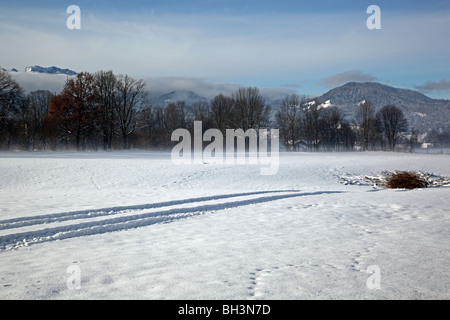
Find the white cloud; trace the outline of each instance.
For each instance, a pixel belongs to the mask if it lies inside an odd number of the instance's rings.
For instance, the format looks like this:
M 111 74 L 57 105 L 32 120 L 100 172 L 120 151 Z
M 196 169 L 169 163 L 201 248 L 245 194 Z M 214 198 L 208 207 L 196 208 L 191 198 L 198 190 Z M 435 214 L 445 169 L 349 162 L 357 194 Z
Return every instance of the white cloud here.
M 19 83 L 26 93 L 33 91 L 40 90 L 48 90 L 53 93 L 60 93 L 63 88 L 68 76 L 60 74 L 55 75 L 31 72 L 10 72 L 11 76 Z
M 148 84 L 148 89 L 154 97 L 160 95 L 177 90 L 188 90 L 193 91 L 199 95 L 206 98 L 212 98 L 221 93 L 225 95 L 229 95 L 240 87 L 240 85 L 232 83 L 216 83 L 208 81 L 204 79 L 197 78 L 173 77 L 155 77 L 153 78 L 144 78 Z
M 371 82 L 377 80 L 377 78 L 369 74 L 364 73 L 358 70 L 349 71 L 330 76 L 321 81 L 319 84 L 325 85 L 329 88 L 334 88 L 349 82 Z
M 450 92 L 450 81 L 443 79 L 439 81 L 429 81 L 422 85 L 416 86 L 415 88 L 424 93 L 429 93 L 435 91 Z

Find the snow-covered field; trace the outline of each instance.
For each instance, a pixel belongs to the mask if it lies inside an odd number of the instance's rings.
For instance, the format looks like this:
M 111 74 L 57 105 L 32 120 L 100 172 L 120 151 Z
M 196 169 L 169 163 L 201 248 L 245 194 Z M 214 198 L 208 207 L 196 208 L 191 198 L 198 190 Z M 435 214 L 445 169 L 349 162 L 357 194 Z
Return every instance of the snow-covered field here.
M 450 177 L 450 155 L 386 153 L 309 153 L 281 154 L 279 173 L 273 176 L 261 176 L 259 166 L 206 164 L 175 166 L 168 153 L 142 152 L 92 153 L 68 153 L 0 153 L 0 299 L 450 299 L 450 187 L 430 188 L 412 191 L 379 189 L 367 184 L 343 184 L 341 177 L 376 175 L 385 170 L 418 170 Z

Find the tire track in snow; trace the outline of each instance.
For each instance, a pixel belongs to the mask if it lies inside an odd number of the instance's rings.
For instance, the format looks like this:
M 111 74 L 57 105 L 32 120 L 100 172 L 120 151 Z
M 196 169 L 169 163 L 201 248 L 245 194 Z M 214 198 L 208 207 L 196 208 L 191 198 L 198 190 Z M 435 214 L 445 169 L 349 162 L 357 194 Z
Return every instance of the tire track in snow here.
M 43 216 L 41 221 L 39 216 L 2 221 L 1 225 L 5 228 L 8 223 L 24 223 L 28 226 L 33 226 L 51 221 L 56 222 L 94 217 L 107 214 L 117 214 L 125 211 L 129 212 L 140 211 L 168 206 L 208 201 L 222 199 L 231 199 L 246 196 L 258 196 L 250 199 L 238 200 L 215 204 L 206 204 L 188 208 L 177 208 L 154 212 L 147 212 L 94 221 L 18 233 L 0 236 L 0 250 L 9 250 L 24 246 L 51 241 L 67 239 L 84 236 L 94 235 L 131 229 L 147 226 L 159 223 L 165 223 L 200 215 L 208 212 L 241 207 L 256 204 L 260 204 L 283 199 L 306 196 L 311 196 L 324 194 L 343 193 L 338 191 L 302 193 L 292 190 L 285 191 L 265 191 L 204 197 L 136 206 L 120 207 L 90 211 L 84 211 L 63 213 L 47 216 Z M 276 194 L 260 196 L 264 194 Z
M 0 230 L 4 230 L 9 229 L 56 222 L 61 222 L 69 220 L 92 218 L 115 215 L 131 210 L 136 211 L 161 208 L 183 204 L 225 199 L 239 197 L 275 193 L 298 192 L 300 190 L 277 190 L 275 191 L 262 191 L 241 193 L 210 196 L 179 200 L 175 200 L 149 204 L 129 206 L 121 206 L 91 210 L 86 210 L 33 216 L 9 219 L 0 221 Z

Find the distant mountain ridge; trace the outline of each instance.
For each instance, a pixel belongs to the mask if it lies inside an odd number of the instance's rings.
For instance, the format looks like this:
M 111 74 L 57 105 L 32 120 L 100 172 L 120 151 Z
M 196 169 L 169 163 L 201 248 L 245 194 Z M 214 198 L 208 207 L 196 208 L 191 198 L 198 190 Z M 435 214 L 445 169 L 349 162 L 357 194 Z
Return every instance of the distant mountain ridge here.
M 1 70 L 5 72 L 9 72 L 7 71 L 12 72 L 18 72 L 18 70 L 14 68 L 13 68 L 10 70 L 7 69 L 2 67 Z
M 69 76 L 73 76 L 78 74 L 74 71 L 69 69 L 64 69 L 53 66 L 49 67 L 43 67 L 35 65 L 36 66 L 29 66 L 25 68 L 25 72 L 33 72 L 49 74 L 64 74 Z
M 155 96 L 151 99 L 153 104 L 157 104 L 163 106 L 165 106 L 171 103 L 175 103 L 179 101 L 183 101 L 188 105 L 198 101 L 209 101 L 209 99 L 201 96 L 190 90 L 175 90 L 168 93 L 161 95 Z
M 369 100 L 377 110 L 382 107 L 388 105 L 393 105 L 401 108 L 408 120 L 411 128 L 415 128 L 424 131 L 431 129 L 443 129 L 450 128 L 450 100 L 437 99 L 433 99 L 413 90 L 396 88 L 374 82 L 362 83 L 350 82 L 331 90 L 317 98 L 319 103 L 323 103 L 330 101 L 333 106 L 339 107 L 348 118 L 353 118 L 358 105 L 365 100 Z

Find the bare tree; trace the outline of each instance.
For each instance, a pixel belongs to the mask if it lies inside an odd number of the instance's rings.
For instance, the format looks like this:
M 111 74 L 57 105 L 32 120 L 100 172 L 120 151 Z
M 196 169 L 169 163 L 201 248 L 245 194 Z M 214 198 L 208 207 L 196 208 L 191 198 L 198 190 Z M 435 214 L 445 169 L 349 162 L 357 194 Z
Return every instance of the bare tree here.
M 119 75 L 116 82 L 117 96 L 115 100 L 115 106 L 117 126 L 122 138 L 124 149 L 129 149 L 128 138 L 134 131 L 136 129 L 137 121 L 136 116 L 138 112 L 145 108 L 148 101 L 147 100 L 146 84 L 144 80 L 136 80 L 126 75 Z
M 443 130 L 438 130 L 434 129 L 428 132 L 426 136 L 426 141 L 430 143 L 432 143 L 435 148 L 445 148 L 450 147 L 450 127 L 449 129 Z
M 407 131 L 408 124 L 401 109 L 395 106 L 385 106 L 379 110 L 377 114 L 377 119 L 378 119 L 383 133 L 388 143 L 390 150 L 394 150 L 401 133 Z
M 224 94 L 220 94 L 212 98 L 214 99 L 210 102 L 211 108 L 211 114 L 213 126 L 218 129 L 224 134 L 227 128 L 232 128 L 234 120 L 233 105 L 233 100 L 229 97 L 222 95 Z
M 330 107 L 325 109 L 321 109 L 320 122 L 320 128 L 321 143 L 326 149 L 331 150 L 338 150 L 341 143 L 341 131 L 343 122 L 344 122 L 342 113 L 340 109 L 336 107 Z
M 300 138 L 301 109 L 301 106 L 306 103 L 306 97 L 302 98 L 295 94 L 286 97 L 282 102 L 280 106 L 280 110 L 276 116 L 276 121 L 280 131 L 280 135 L 284 142 L 285 147 L 293 151 L 297 151 L 299 146 Z
M 171 103 L 164 109 L 165 127 L 169 133 L 168 137 L 170 137 L 171 133 L 175 130 L 179 128 L 187 128 L 186 115 L 186 103 L 183 101 L 179 101 L 175 103 Z
M 85 72 L 77 74 L 76 78 L 67 80 L 61 94 L 54 96 L 50 99 L 49 112 L 47 119 L 47 123 L 54 123 L 58 128 L 58 132 L 59 138 L 65 140 L 67 145 L 69 139 L 72 137 L 75 139 L 75 150 L 86 149 L 88 142 L 93 143 L 97 132 L 98 106 L 98 95 L 96 89 L 96 85 L 92 74 Z
M 167 147 L 170 140 L 169 135 L 165 136 L 166 127 L 165 114 L 164 108 L 160 106 L 155 106 L 152 110 L 150 126 L 151 126 L 151 135 L 150 139 L 151 139 L 153 145 L 157 147 Z
M 23 91 L 19 84 L 14 80 L 8 72 L 2 71 L 0 68 L 0 147 L 3 142 L 7 142 L 7 148 L 9 149 L 13 134 L 14 127 L 12 123 L 12 118 L 22 102 L 24 95 Z
M 115 125 L 116 111 L 115 106 L 118 95 L 117 86 L 117 79 L 112 71 L 99 71 L 94 75 L 97 87 L 99 108 L 99 118 L 98 120 L 102 137 L 103 147 L 104 150 L 111 150 L 115 129 Z
M 211 128 L 213 128 L 212 119 L 211 107 L 208 101 L 200 101 L 202 100 L 194 102 L 191 106 L 188 107 L 189 112 L 188 119 L 188 124 L 192 124 L 195 121 L 201 121 L 202 123 L 202 127 L 203 131 L 205 131 Z
M 45 145 L 44 124 L 44 117 L 48 112 L 50 101 L 52 94 L 49 90 L 38 90 L 29 93 L 25 101 L 24 108 L 22 112 L 23 142 L 25 149 L 36 149 Z
M 408 141 L 411 154 L 412 153 L 414 153 L 415 148 L 418 142 L 419 133 L 420 133 L 418 129 L 414 128 L 413 128 L 410 133 L 409 138 L 408 136 Z
M 261 95 L 258 88 L 250 87 L 246 88 L 240 88 L 232 95 L 234 115 L 235 115 L 234 122 L 235 129 L 239 128 L 245 131 L 249 129 L 258 129 L 267 126 L 269 119 L 270 107 L 266 105 L 265 100 Z
M 357 109 L 355 117 L 357 128 L 358 126 L 358 132 L 359 138 L 361 145 L 363 151 L 368 150 L 370 146 L 375 144 L 376 138 L 377 126 L 376 122 L 375 109 L 370 101 L 367 100 L 361 103 L 360 103 Z
M 29 103 L 33 113 L 36 119 L 36 121 L 41 121 L 43 116 L 48 113 L 50 99 L 52 95 L 51 91 L 45 90 L 36 90 L 38 91 L 33 91 L 28 94 Z
M 301 128 L 302 136 L 305 141 L 307 145 L 309 150 L 313 150 L 317 151 L 319 149 L 320 137 L 320 110 L 318 107 L 318 101 L 314 100 L 310 105 L 306 107 L 306 106 L 301 109 L 303 114 L 301 119 L 302 121 Z
M 357 135 L 356 132 L 352 126 L 348 121 L 344 120 L 341 123 L 341 127 L 339 131 L 340 138 L 340 142 L 342 146 L 343 150 L 353 150 L 357 139 Z

